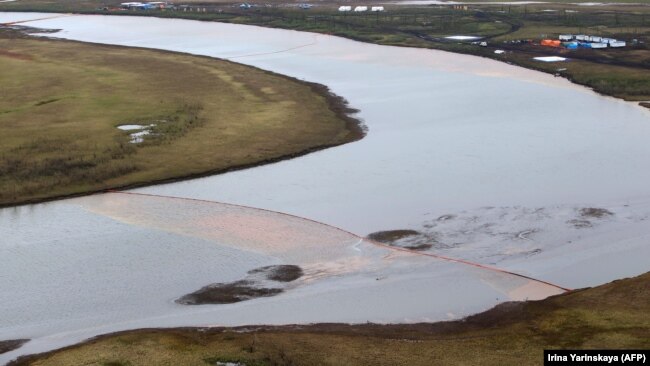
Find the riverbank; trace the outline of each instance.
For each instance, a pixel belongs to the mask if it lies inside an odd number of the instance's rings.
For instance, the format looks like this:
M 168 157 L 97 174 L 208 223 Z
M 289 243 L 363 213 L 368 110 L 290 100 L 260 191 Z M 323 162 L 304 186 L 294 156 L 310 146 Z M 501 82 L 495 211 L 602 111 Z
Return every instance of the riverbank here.
M 274 4 L 243 9 L 228 3 L 212 2 L 192 3 L 167 10 L 133 11 L 119 10 L 117 2 L 105 2 L 99 9 L 94 1 L 71 4 L 58 2 L 42 3 L 36 0 L 24 0 L 17 3 L 10 3 L 0 6 L 0 11 L 73 12 L 83 14 L 130 15 L 188 19 L 252 25 L 330 34 L 365 42 L 386 45 L 438 49 L 451 52 L 480 56 L 563 77 L 577 84 L 591 88 L 599 93 L 631 101 L 647 101 L 650 97 L 650 77 L 648 73 L 650 56 L 650 7 L 637 4 L 617 4 L 598 6 L 585 6 L 573 4 L 530 4 L 519 6 L 493 4 L 449 5 L 432 4 L 390 5 L 385 13 L 349 14 L 337 12 L 337 5 L 332 2 L 325 2 L 306 11 L 287 4 Z M 594 34 L 626 40 L 629 45 L 623 49 L 587 50 L 571 50 L 540 46 L 539 41 L 543 38 L 554 38 L 563 33 Z M 447 37 L 452 35 L 470 35 L 487 43 L 486 48 L 471 40 L 459 41 Z M 540 62 L 533 58 L 542 56 L 559 56 L 569 59 L 565 62 Z
M 220 362 L 237 362 L 247 365 L 393 365 L 397 364 L 429 365 L 433 362 L 449 365 L 477 364 L 490 365 L 519 364 L 542 364 L 542 350 L 558 348 L 585 349 L 613 348 L 644 349 L 650 346 L 650 321 L 647 316 L 650 309 L 650 272 L 640 276 L 616 281 L 597 287 L 575 291 L 538 301 L 504 303 L 490 310 L 458 321 L 399 325 L 366 324 L 362 325 L 320 324 L 301 326 L 253 326 L 233 328 L 202 328 L 146 329 L 122 332 L 98 337 L 74 346 L 43 354 L 24 357 L 9 365 L 83 365 L 88 364 L 133 365 L 202 365 Z
M 3 81 L 8 97 L 0 101 L 0 131 L 4 138 L 0 152 L 0 207 L 38 202 L 114 189 L 129 188 L 198 177 L 280 161 L 363 138 L 364 131 L 359 121 L 350 115 L 354 112 L 343 99 L 329 92 L 328 87 L 221 60 L 161 51 L 88 44 L 71 41 L 34 39 L 17 30 L 0 29 L 0 64 L 7 73 Z

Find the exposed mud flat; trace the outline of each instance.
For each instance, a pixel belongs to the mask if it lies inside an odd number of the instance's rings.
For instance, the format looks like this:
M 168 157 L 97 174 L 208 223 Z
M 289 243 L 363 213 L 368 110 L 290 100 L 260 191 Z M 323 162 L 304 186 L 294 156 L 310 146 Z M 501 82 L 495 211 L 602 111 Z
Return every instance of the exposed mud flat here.
M 369 234 L 368 238 L 382 243 L 407 249 L 414 250 L 425 250 L 430 249 L 434 246 L 430 242 L 435 242 L 435 238 L 423 234 L 415 230 L 403 229 L 402 230 L 382 231 Z
M 303 276 L 303 270 L 299 266 L 293 265 L 273 265 L 271 266 L 267 266 L 252 270 L 247 273 L 250 275 L 261 275 L 265 276 L 267 280 L 282 282 L 289 282 L 294 281 Z
M 284 291 L 280 288 L 264 288 L 256 287 L 255 282 L 243 280 L 230 283 L 220 283 L 209 285 L 197 291 L 182 297 L 175 302 L 186 305 L 215 304 L 229 304 L 261 297 L 274 296 Z
M 303 271 L 299 266 L 291 265 L 272 265 L 250 270 L 246 279 L 236 281 L 229 283 L 217 283 L 206 286 L 199 290 L 179 298 L 176 302 L 185 305 L 216 304 L 228 304 L 235 303 L 261 297 L 268 297 L 278 295 L 286 290 L 278 283 L 285 283 L 295 281 L 303 275 Z
M 420 232 L 414 230 L 406 229 L 400 229 L 402 230 L 397 230 L 381 231 L 369 234 L 368 237 L 369 239 L 378 241 L 380 242 L 389 244 L 395 241 L 405 238 L 417 235 L 420 235 Z
M 598 208 L 589 207 L 587 208 L 581 208 L 579 211 L 581 216 L 583 217 L 590 218 L 594 218 L 598 219 L 614 215 L 611 211 L 607 210 L 608 209 Z
M 465 259 L 504 268 L 515 269 L 520 274 L 541 271 L 543 278 L 568 279 L 544 268 L 544 263 L 561 262 L 558 257 L 569 262 L 576 261 L 576 269 L 572 278 L 575 287 L 586 286 L 592 277 L 605 278 L 604 267 L 609 273 L 623 270 L 627 261 L 613 262 L 608 259 L 608 255 L 617 256 L 638 245 L 639 238 L 649 238 L 645 232 L 650 221 L 650 203 L 645 202 L 637 205 L 626 204 L 608 207 L 559 205 L 546 207 L 485 207 L 465 211 L 429 214 L 432 218 L 425 221 L 415 230 L 403 230 L 385 231 L 369 234 L 369 238 L 394 246 L 433 254 Z M 596 272 L 587 269 L 599 262 L 602 269 Z M 628 258 L 627 263 L 641 263 L 637 260 Z

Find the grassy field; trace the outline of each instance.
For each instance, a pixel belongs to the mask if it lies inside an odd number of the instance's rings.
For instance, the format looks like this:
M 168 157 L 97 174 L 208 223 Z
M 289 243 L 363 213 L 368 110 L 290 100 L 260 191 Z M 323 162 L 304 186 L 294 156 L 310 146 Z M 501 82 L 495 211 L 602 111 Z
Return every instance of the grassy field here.
M 48 198 L 203 174 L 260 163 L 354 140 L 361 136 L 354 120 L 346 116 L 346 106 L 323 87 L 304 83 L 260 70 L 224 61 L 179 54 L 41 39 L 28 39 L 13 31 L 0 31 L 0 85 L 0 205 L 9 205 Z M 154 125 L 141 143 L 131 143 L 130 131 L 119 130 L 116 126 L 125 124 Z
M 71 11 L 85 13 L 99 13 L 126 15 L 145 15 L 247 24 L 331 34 L 366 42 L 389 45 L 432 48 L 487 57 L 554 74 L 560 69 L 565 69 L 560 75 L 575 82 L 593 88 L 600 93 L 634 101 L 649 101 L 650 95 L 650 6 L 633 5 L 587 6 L 572 5 L 563 0 L 547 4 L 531 4 L 523 6 L 482 4 L 447 6 L 404 6 L 388 5 L 385 13 L 346 14 L 337 11 L 338 3 L 329 1 L 319 2 L 311 10 L 302 10 L 283 1 L 271 1 L 250 9 L 241 9 L 232 1 L 207 0 L 178 2 L 176 10 L 120 11 L 116 0 L 86 0 L 72 3 L 59 0 L 21 0 L 10 3 L 0 3 L 0 11 L 11 10 Z M 590 34 L 626 40 L 629 44 L 625 49 L 596 51 L 588 50 L 571 51 L 535 45 L 543 38 L 554 38 L 561 33 Z M 485 37 L 488 47 L 444 39 L 450 35 L 472 35 Z M 532 60 L 532 57 L 558 55 L 571 58 L 571 62 L 557 63 L 544 63 Z M 533 44 L 509 43 L 513 40 L 532 40 Z M 503 48 L 507 53 L 499 55 L 493 52 Z
M 543 365 L 543 349 L 573 348 L 578 349 L 620 348 L 647 349 L 650 344 L 650 272 L 636 278 L 621 280 L 594 288 L 576 291 L 539 301 L 502 304 L 493 309 L 461 321 L 427 324 L 403 325 L 357 325 L 325 324 L 306 326 L 266 327 L 230 329 L 199 329 L 139 330 L 103 336 L 82 344 L 48 354 L 23 359 L 13 365 L 113 365 L 213 365 L 217 362 L 242 362 L 246 365 L 497 365 Z

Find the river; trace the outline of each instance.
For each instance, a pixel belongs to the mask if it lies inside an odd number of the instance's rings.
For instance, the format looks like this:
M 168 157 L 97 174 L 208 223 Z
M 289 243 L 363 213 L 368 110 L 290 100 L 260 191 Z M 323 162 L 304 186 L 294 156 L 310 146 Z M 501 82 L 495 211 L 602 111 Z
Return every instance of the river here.
M 405 322 L 453 319 L 488 308 L 503 300 L 547 297 L 558 290 L 512 276 L 427 257 L 391 252 L 333 227 L 363 235 L 380 230 L 411 228 L 426 233 L 439 244 L 427 251 L 500 267 L 573 288 L 598 284 L 647 271 L 650 206 L 650 112 L 633 104 L 600 95 L 558 78 L 491 60 L 437 51 L 372 45 L 326 35 L 239 25 L 157 18 L 1 13 L 0 22 L 35 19 L 23 25 L 62 30 L 49 36 L 91 42 L 162 49 L 223 58 L 325 85 L 351 103 L 369 130 L 363 140 L 282 162 L 231 173 L 135 190 L 140 193 L 224 202 L 282 212 L 335 226 L 330 227 L 246 208 L 234 212 L 231 206 L 145 196 L 108 194 L 0 210 L 1 293 L 0 339 L 24 337 L 36 339 L 17 351 L 0 356 L 0 363 L 22 354 L 52 349 L 111 331 L 152 326 L 274 324 L 326 321 L 357 322 Z M 239 280 L 251 269 L 277 263 L 300 264 L 308 276 L 283 295 L 230 305 L 188 307 L 173 303 L 175 298 L 210 283 Z M 584 215 L 584 208 L 601 208 L 609 213 L 601 217 Z

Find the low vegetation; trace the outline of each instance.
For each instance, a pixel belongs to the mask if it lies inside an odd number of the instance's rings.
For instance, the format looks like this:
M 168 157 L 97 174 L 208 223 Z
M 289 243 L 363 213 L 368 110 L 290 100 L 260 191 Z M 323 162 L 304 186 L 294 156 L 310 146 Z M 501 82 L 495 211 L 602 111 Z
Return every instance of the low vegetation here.
M 459 321 L 428 324 L 396 325 L 366 324 L 362 325 L 320 324 L 305 326 L 179 329 L 163 330 L 147 329 L 102 336 L 79 345 L 46 354 L 24 358 L 12 364 L 41 366 L 56 365 L 214 365 L 218 362 L 232 362 L 247 365 L 494 365 L 543 365 L 543 349 L 573 348 L 580 349 L 648 349 L 650 343 L 650 272 L 635 278 L 621 280 L 590 289 L 579 290 L 539 301 L 504 303 L 488 311 Z
M 257 69 L 219 60 L 157 51 L 85 44 L 76 42 L 28 38 L 16 30 L 0 29 L 0 83 L 3 96 L 0 101 L 0 206 L 16 204 L 119 187 L 138 185 L 216 172 L 265 162 L 351 141 L 361 137 L 361 131 L 342 100 L 330 94 L 325 87 L 301 82 Z M 148 133 L 139 143 L 133 143 L 132 131 L 118 130 L 120 125 L 142 125 Z

